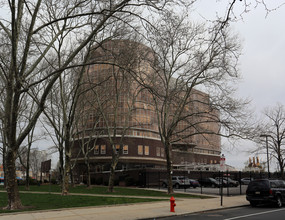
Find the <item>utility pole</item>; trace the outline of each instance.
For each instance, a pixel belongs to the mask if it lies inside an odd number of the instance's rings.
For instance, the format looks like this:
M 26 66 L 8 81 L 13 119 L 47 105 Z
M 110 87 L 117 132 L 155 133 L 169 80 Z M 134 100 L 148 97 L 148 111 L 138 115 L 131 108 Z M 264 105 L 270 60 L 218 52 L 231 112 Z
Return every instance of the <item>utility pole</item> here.
M 259 136 L 261 137 L 265 137 L 266 139 L 266 143 L 267 157 L 267 164 L 268 176 L 268 180 L 270 178 L 270 174 L 269 161 L 268 145 L 268 137 L 272 137 L 271 136 L 266 134 L 263 134 Z

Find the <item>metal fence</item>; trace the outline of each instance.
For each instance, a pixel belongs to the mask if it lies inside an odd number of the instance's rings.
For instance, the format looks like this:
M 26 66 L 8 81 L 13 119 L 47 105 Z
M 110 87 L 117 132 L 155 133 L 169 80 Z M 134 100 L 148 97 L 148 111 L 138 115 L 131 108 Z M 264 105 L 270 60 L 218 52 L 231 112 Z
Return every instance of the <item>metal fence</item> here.
M 217 188 L 205 187 L 202 186 L 194 189 L 190 188 L 183 187 L 179 189 L 173 189 L 175 190 L 205 194 L 221 194 L 229 196 L 234 195 L 240 195 L 245 194 L 247 185 L 243 185 L 242 179 L 245 178 L 255 179 L 272 178 L 281 179 L 280 173 L 254 172 L 246 172 L 236 171 L 232 172 L 228 171 L 224 172 L 202 171 L 192 171 L 174 170 L 172 176 L 181 176 L 186 179 L 187 178 L 196 180 L 206 178 L 217 178 L 217 177 L 226 179 L 229 178 L 239 182 L 239 186 L 235 187 L 226 186 Z M 125 186 L 134 186 L 144 188 L 152 188 L 163 189 L 162 182 L 167 179 L 167 174 L 166 170 L 158 169 L 137 169 L 135 170 L 121 170 L 116 172 L 115 183 L 116 185 Z M 93 173 L 91 177 L 92 184 L 108 184 L 109 172 L 106 173 Z
M 245 194 L 247 186 L 245 182 L 243 182 L 243 178 L 256 179 L 264 179 L 268 178 L 281 179 L 280 173 L 255 172 L 244 172 L 238 171 L 232 172 L 228 171 L 224 172 L 197 171 L 188 171 L 174 170 L 172 176 L 179 176 L 185 178 L 193 179 L 197 180 L 205 178 L 217 178 L 225 180 L 229 178 L 233 180 L 238 181 L 238 186 L 223 185 L 223 184 L 219 187 L 215 188 L 209 187 L 205 187 L 201 186 L 196 188 L 190 188 L 183 186 L 179 189 L 173 189 L 179 191 L 183 190 L 186 192 L 192 192 L 204 194 L 216 194 L 220 195 L 222 194 L 228 196 L 237 195 L 241 195 Z M 167 180 L 167 174 L 165 170 L 146 169 L 138 171 L 138 179 L 137 184 L 139 187 L 154 188 L 163 189 L 163 183 L 166 178 Z

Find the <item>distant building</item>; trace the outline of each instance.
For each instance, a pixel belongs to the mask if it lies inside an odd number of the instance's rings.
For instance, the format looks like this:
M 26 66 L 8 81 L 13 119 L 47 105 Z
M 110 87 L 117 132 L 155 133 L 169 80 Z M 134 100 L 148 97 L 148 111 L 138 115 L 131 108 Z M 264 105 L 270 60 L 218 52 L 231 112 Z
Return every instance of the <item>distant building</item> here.
M 243 170 L 245 172 L 264 172 L 265 162 L 260 162 L 260 160 L 258 156 L 256 157 L 249 157 L 248 163 Z
M 123 148 L 117 169 L 129 169 L 149 167 L 156 168 L 160 168 L 165 167 L 166 163 L 164 148 L 161 142 L 158 127 L 158 123 L 153 103 L 152 95 L 131 77 L 123 76 L 123 72 L 133 68 L 144 71 L 146 80 L 149 80 L 146 74 L 152 74 L 151 62 L 155 62 L 155 58 L 150 49 L 144 45 L 138 43 L 125 40 L 114 40 L 103 43 L 103 46 L 93 51 L 90 60 L 95 62 L 87 68 L 84 78 L 85 88 L 93 88 L 97 95 L 93 92 L 89 91 L 80 98 L 80 108 L 76 111 L 80 118 L 78 125 L 78 129 L 75 133 L 74 140 L 73 161 L 79 155 L 77 159 L 77 171 L 82 173 L 85 168 L 83 155 L 79 151 L 83 139 L 90 147 L 94 147 L 89 156 L 92 162 L 91 167 L 93 172 L 97 172 L 109 170 L 112 152 L 112 147 L 108 140 L 108 129 L 113 132 L 116 129 L 118 144 L 119 139 L 123 137 Z M 190 136 L 182 141 L 172 145 L 172 158 L 174 166 L 189 164 L 219 164 L 220 160 L 221 145 L 219 136 L 211 134 L 201 134 Z M 209 95 L 197 90 L 193 90 L 190 98 L 196 100 L 193 105 L 187 107 L 186 111 L 194 111 L 198 109 L 209 113 L 210 106 L 204 103 L 209 103 Z M 213 132 L 217 132 L 220 128 L 218 123 L 204 123 L 201 127 Z M 108 127 L 96 110 L 100 107 L 104 109 L 109 122 Z M 121 69 L 113 65 L 107 65 L 108 61 L 113 61 L 127 64 L 126 69 Z M 136 108 L 128 118 L 129 107 L 132 102 Z M 115 83 L 122 89 L 117 97 L 115 95 Z M 182 130 L 186 127 L 186 123 L 182 122 L 178 124 L 177 128 Z M 115 106 L 113 106 L 115 98 L 120 101 L 116 107 L 116 117 L 114 114 Z M 211 112 L 212 116 L 219 117 L 219 112 L 212 110 Z M 98 106 L 94 100 L 100 98 L 102 105 Z M 133 57 L 140 59 L 139 63 L 131 59 Z M 184 133 L 193 132 L 193 128 L 184 131 Z M 112 123 L 115 116 L 116 118 L 116 125 Z M 130 51 L 138 51 L 132 54 L 130 58 Z M 198 120 L 200 119 L 193 116 L 193 120 Z

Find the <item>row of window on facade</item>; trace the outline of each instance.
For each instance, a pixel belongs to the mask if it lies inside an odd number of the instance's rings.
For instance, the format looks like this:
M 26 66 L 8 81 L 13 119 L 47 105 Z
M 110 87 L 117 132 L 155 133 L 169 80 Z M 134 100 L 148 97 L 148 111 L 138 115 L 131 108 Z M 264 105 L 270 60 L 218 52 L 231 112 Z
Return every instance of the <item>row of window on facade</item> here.
M 217 160 L 210 159 L 209 162 L 207 158 L 201 158 L 197 160 L 196 163 L 201 164 L 208 164 L 208 162 L 211 164 L 217 164 Z
M 146 155 L 146 156 L 150 155 L 150 148 L 149 146 L 139 145 L 137 147 L 137 154 L 140 155 Z M 101 155 L 105 155 L 106 153 L 106 145 L 95 145 L 94 149 L 94 153 L 95 155 L 99 155 L 99 152 Z M 156 147 L 156 156 L 159 157 L 164 157 L 164 149 L 160 147 Z M 122 154 L 125 155 L 129 154 L 129 150 L 128 145 L 123 145 Z M 120 145 L 115 145 L 116 152 L 118 153 L 120 149 Z
M 196 153 L 202 153 L 207 154 L 220 155 L 220 151 L 211 150 L 196 148 L 192 148 L 188 150 L 188 151 Z
M 160 137 L 158 133 L 151 131 L 132 130 L 128 130 L 124 132 L 122 130 L 118 129 L 117 130 L 117 135 L 121 135 L 124 134 L 126 136 L 131 136 L 148 137 L 160 139 Z M 98 128 L 98 130 L 92 132 L 96 136 L 105 135 L 108 133 L 105 130 L 103 125 L 99 125 L 103 128 L 102 129 Z M 90 120 L 89 122 L 88 120 L 89 125 L 88 126 L 93 128 L 95 122 Z M 150 127 L 155 127 L 154 125 L 150 125 Z M 110 133 L 114 132 L 111 130 L 109 130 Z M 147 125 L 143 125 L 141 126 L 145 126 Z M 103 124 L 103 121 L 102 122 Z

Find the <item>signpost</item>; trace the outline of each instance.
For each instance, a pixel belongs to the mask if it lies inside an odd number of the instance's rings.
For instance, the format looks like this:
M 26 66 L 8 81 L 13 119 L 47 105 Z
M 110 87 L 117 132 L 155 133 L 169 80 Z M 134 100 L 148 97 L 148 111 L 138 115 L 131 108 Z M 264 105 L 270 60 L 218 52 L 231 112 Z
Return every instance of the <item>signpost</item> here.
M 50 172 L 51 166 L 51 159 L 46 161 L 41 162 L 41 178 L 40 179 L 42 183 L 42 173 L 46 173 L 45 174 Z

